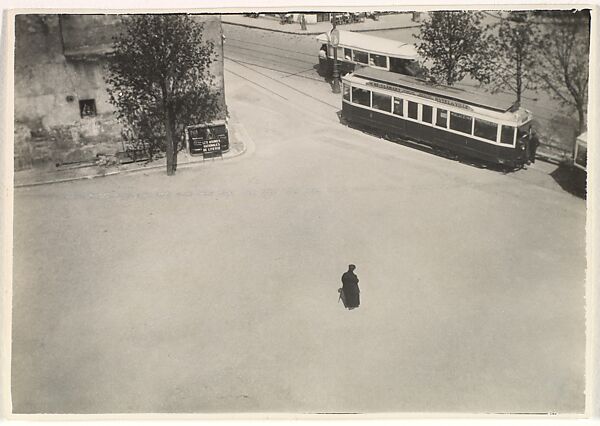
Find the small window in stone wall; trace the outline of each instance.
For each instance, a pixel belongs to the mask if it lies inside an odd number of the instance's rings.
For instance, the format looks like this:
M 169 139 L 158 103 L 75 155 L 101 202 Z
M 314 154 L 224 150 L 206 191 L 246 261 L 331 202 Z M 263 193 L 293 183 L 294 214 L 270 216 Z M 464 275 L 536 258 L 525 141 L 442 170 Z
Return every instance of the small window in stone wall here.
M 96 116 L 96 108 L 95 99 L 83 99 L 79 101 L 80 115 L 82 118 Z

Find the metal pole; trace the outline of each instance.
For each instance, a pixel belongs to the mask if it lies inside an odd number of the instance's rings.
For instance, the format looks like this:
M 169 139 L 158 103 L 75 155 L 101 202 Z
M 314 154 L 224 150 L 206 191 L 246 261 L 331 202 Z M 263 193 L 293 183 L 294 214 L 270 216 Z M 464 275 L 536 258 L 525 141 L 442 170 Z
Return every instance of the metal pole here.
M 334 51 L 333 74 L 333 81 L 332 92 L 338 94 L 341 92 L 340 85 L 339 77 L 338 62 L 337 56 L 338 52 L 338 45 L 334 46 Z M 333 29 L 336 29 L 336 15 L 334 12 L 333 17 Z

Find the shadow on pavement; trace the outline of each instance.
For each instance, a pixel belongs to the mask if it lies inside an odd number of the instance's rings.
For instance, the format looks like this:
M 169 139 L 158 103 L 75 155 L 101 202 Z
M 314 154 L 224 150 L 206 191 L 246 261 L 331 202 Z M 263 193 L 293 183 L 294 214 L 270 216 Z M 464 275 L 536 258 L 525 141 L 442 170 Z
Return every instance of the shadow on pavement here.
M 586 173 L 582 170 L 561 163 L 550 175 L 561 188 L 571 194 L 581 198 L 586 199 Z

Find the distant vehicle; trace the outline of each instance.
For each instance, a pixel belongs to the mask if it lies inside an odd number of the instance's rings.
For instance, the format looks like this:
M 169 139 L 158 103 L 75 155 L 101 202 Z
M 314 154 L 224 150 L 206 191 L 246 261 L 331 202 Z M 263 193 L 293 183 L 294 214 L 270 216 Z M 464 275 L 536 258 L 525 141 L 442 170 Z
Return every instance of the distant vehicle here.
M 573 160 L 573 166 L 587 173 L 587 132 L 585 132 L 576 138 Z
M 340 75 L 352 72 L 358 67 L 365 66 L 407 75 L 417 75 L 419 68 L 417 61 L 419 57 L 415 45 L 356 32 L 339 30 L 339 41 L 337 55 Z M 319 55 L 319 67 L 322 75 L 331 76 L 333 72 L 334 48 L 331 44 L 330 33 L 324 33 L 316 37 L 318 41 L 322 43 Z
M 532 142 L 532 114 L 511 101 L 507 101 L 495 95 L 467 91 L 452 87 L 432 84 L 420 79 L 373 68 L 363 68 L 343 78 L 342 103 L 342 116 L 348 123 L 371 129 L 390 138 L 409 139 L 432 147 L 437 150 L 465 156 L 485 162 L 497 164 L 513 169 L 520 167 L 527 163 Z
M 574 182 L 578 191 L 586 192 L 587 174 L 587 132 L 585 132 L 576 138 L 573 156 L 573 166 Z
M 212 122 L 189 126 L 186 129 L 186 142 L 187 150 L 190 155 L 205 155 L 225 152 L 229 150 L 229 136 L 226 120 L 217 120 Z

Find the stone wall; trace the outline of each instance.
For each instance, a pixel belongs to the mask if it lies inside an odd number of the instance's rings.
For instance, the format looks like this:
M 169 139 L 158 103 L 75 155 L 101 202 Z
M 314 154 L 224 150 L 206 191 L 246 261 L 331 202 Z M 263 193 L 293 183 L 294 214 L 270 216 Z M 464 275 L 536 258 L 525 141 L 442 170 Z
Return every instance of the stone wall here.
M 113 154 L 122 149 L 121 128 L 114 115 L 114 107 L 109 103 L 105 80 L 106 54 L 111 51 L 112 37 L 120 31 L 123 19 L 118 15 L 56 15 L 22 14 L 15 18 L 15 168 L 19 169 L 34 166 L 52 166 L 58 163 L 92 160 L 99 154 Z M 213 41 L 218 57 L 212 67 L 216 87 L 223 93 L 222 33 L 220 17 L 215 15 L 202 15 L 195 18 L 205 23 L 204 39 Z M 82 103 L 93 100 L 96 113 L 82 117 Z M 221 102 L 224 111 L 225 101 L 223 96 Z

